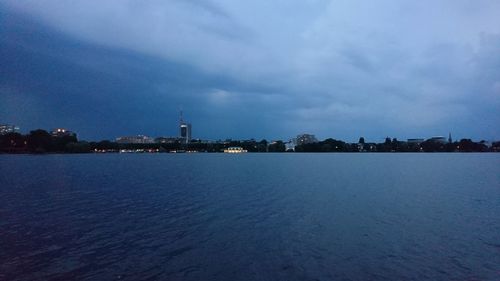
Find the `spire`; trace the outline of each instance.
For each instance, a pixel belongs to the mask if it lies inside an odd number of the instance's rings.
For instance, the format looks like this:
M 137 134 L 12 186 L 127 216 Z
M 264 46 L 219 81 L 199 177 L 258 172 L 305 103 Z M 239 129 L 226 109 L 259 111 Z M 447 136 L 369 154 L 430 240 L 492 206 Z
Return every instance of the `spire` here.
M 182 124 L 184 122 L 183 119 L 183 111 L 181 107 L 180 112 L 180 123 Z

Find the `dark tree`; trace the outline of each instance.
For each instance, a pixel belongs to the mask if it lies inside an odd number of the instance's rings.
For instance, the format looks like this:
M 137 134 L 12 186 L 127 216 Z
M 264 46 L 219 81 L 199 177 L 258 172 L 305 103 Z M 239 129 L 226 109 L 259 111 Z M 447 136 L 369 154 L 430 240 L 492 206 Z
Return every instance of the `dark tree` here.
M 381 143 L 377 144 L 377 151 L 382 152 L 390 152 L 392 149 L 392 142 L 391 138 L 387 137 L 386 136 L 384 143 Z
M 87 142 L 84 141 L 80 142 L 71 142 L 67 143 L 65 148 L 65 152 L 70 153 L 87 153 L 91 152 L 91 145 Z
M 49 152 L 52 144 L 52 137 L 47 131 L 40 129 L 37 130 L 31 131 L 27 137 L 27 143 L 28 147 L 31 152 L 40 153 Z
M 478 143 L 474 142 L 470 139 L 461 139 L 459 143 L 458 144 L 458 150 L 462 152 L 482 152 L 487 151 L 487 148 L 485 144 L 483 143 Z
M 52 137 L 52 143 L 51 150 L 54 151 L 60 152 L 64 151 L 68 143 L 74 143 L 78 142 L 77 138 L 74 136 L 63 136 L 61 137 Z
M 399 145 L 399 140 L 398 142 L 397 138 L 393 138 L 391 142 L 391 151 L 395 152 L 399 151 L 400 146 Z
M 254 140 L 250 140 L 248 141 L 244 141 L 240 143 L 241 147 L 249 152 L 257 152 L 258 148 L 257 146 L 257 142 Z
M 260 152 L 267 152 L 268 148 L 268 144 L 267 140 L 264 139 L 259 142 L 258 141 L 257 147 L 257 151 Z
M 0 135 L 0 150 L 7 151 L 23 150 L 26 146 L 26 138 L 22 135 L 18 133 L 9 133 L 5 135 Z
M 91 149 L 94 150 L 94 149 L 101 150 L 118 150 L 119 148 L 119 144 L 115 142 L 113 142 L 106 140 L 102 140 L 102 141 L 95 143 L 91 143 Z
M 445 144 L 440 142 L 438 142 L 431 140 L 427 140 L 422 143 L 421 142 L 421 147 L 424 152 L 444 152 L 445 150 Z
M 269 145 L 269 152 L 284 152 L 286 151 L 286 147 L 282 140 L 274 142 Z
M 345 143 L 345 142 L 330 138 L 323 141 L 314 143 L 303 144 L 296 147 L 296 152 L 346 152 L 351 150 L 350 146 Z M 357 151 L 357 149 L 353 151 Z

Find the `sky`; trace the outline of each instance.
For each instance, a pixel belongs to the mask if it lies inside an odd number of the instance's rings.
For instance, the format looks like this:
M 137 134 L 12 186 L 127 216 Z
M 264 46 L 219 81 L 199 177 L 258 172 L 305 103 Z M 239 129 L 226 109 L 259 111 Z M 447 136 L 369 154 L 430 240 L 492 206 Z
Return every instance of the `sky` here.
M 50 129 L 60 127 L 76 131 L 81 139 L 93 140 L 110 139 L 125 135 L 178 136 L 179 110 L 183 111 L 185 119 L 193 124 L 193 137 L 205 139 L 289 139 L 301 133 L 315 134 L 319 139 L 332 138 L 355 142 L 362 136 L 369 141 L 379 142 L 386 138 L 428 138 L 437 135 L 490 140 L 500 140 L 500 0 L 447 0 L 435 1 L 381 0 L 377 1 L 359 0 L 258 0 L 250 1 L 216 0 L 0 0 L 0 123 L 18 124 L 24 132 L 38 128 Z

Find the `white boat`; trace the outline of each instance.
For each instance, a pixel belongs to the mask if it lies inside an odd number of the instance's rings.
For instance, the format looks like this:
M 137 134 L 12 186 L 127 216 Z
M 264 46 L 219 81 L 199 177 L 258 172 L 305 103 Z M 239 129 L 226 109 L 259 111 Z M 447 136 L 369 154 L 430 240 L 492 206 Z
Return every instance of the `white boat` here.
M 224 149 L 224 153 L 244 153 L 249 152 L 241 147 L 229 147 L 226 149 Z

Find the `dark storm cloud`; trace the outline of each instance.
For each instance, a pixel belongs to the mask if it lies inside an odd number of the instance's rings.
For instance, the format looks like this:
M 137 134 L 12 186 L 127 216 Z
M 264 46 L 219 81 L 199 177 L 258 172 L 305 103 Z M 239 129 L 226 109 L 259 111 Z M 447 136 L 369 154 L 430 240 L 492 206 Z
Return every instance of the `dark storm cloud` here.
M 176 135 L 179 110 L 184 107 L 186 117 L 195 124 L 196 136 L 216 138 L 223 137 L 251 136 L 249 132 L 258 130 L 254 122 L 263 122 L 260 117 L 254 118 L 256 97 L 249 90 L 267 91 L 264 87 L 236 81 L 213 74 L 206 74 L 190 66 L 124 50 L 119 50 L 91 45 L 54 32 L 35 21 L 10 14 L 4 14 L 0 40 L 1 52 L 0 62 L 2 66 L 0 79 L 1 107 L 2 119 L 31 129 L 60 127 L 76 128 L 81 137 L 90 139 L 109 138 L 125 134 Z M 245 102 L 245 109 L 227 108 L 228 102 L 235 103 Z M 217 88 L 222 87 L 234 91 L 227 97 L 228 92 Z M 236 115 L 247 120 L 237 120 Z M 215 110 L 222 108 L 223 112 Z
M 51 109 L 60 104 L 77 106 L 92 101 L 94 123 L 102 122 L 102 136 L 132 133 L 175 134 L 176 110 L 182 105 L 196 123 L 200 137 L 288 137 L 303 131 L 315 133 L 322 137 L 330 136 L 355 140 L 360 134 L 377 139 L 389 135 L 401 137 L 423 137 L 451 132 L 463 137 L 498 138 L 499 132 L 500 66 L 498 10 L 500 3 L 496 1 L 381 1 L 255 1 L 239 3 L 232 1 L 173 0 L 169 1 L 93 1 L 9 0 L 4 3 L 2 48 L 9 56 L 3 58 L 3 71 L 11 73 L 2 79 L 3 118 L 12 118 L 15 106 L 20 103 L 44 109 L 53 120 L 65 120 Z M 74 110 L 73 125 L 91 118 L 89 111 Z M 32 20 L 15 24 L 10 23 L 27 18 Z M 163 116 L 168 116 L 166 123 L 160 122 Z M 114 120 L 107 126 L 105 120 Z

